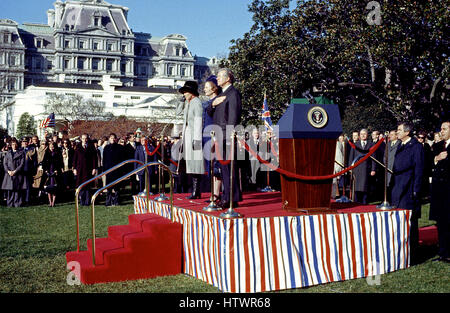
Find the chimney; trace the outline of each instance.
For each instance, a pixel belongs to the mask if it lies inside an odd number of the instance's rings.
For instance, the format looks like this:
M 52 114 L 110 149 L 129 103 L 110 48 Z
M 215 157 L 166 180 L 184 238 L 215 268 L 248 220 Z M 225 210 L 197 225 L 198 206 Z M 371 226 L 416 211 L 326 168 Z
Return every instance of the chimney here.
M 55 12 L 54 27 L 56 28 L 61 26 L 60 23 L 61 25 L 62 15 L 63 17 L 64 4 L 59 0 L 57 0 L 54 4 L 55 8 Z
M 48 25 L 51 27 L 54 27 L 55 23 L 55 10 L 53 9 L 49 9 L 47 12 L 48 21 Z

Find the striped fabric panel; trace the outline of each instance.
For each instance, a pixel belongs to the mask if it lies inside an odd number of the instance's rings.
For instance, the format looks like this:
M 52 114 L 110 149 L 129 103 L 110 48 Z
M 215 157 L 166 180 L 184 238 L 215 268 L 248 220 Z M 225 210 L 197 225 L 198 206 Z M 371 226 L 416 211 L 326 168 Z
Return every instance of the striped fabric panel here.
M 183 225 L 183 242 L 185 261 L 185 273 L 208 283 L 226 292 L 252 293 L 306 287 L 324 283 L 384 274 L 409 267 L 409 233 L 410 213 L 404 210 L 366 213 L 335 214 L 233 219 L 228 220 L 180 208 L 175 208 L 175 220 Z M 155 213 L 170 219 L 170 208 L 168 204 L 151 201 L 148 212 Z M 146 201 L 137 197 L 135 201 L 135 213 L 147 212 Z

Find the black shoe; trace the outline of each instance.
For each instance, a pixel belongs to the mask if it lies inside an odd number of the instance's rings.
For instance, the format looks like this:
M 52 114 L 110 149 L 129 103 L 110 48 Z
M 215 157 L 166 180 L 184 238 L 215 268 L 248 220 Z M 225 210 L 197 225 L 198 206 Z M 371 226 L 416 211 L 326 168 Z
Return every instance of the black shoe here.
M 192 193 L 194 194 L 190 194 L 192 195 L 185 198 L 189 200 L 195 199 L 199 199 L 202 197 L 198 194 Z
M 219 206 L 223 208 L 224 209 L 228 209 L 230 207 L 230 203 L 229 202 L 221 201 L 220 201 L 216 204 Z M 237 202 L 233 202 L 233 209 L 239 207 L 238 203 Z

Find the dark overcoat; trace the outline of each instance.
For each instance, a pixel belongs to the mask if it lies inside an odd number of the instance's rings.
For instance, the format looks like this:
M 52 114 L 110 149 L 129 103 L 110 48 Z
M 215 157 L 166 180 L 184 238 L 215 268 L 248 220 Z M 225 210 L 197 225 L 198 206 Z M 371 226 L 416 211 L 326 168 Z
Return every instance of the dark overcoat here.
M 134 159 L 138 160 L 145 164 L 145 163 L 156 162 L 156 157 L 155 155 L 149 156 L 151 155 L 147 155 L 147 161 L 145 158 L 146 153 L 144 145 L 138 145 L 135 151 L 134 158 Z M 154 152 L 155 148 L 153 145 L 149 144 L 148 147 L 149 152 L 152 153 Z M 136 174 L 143 177 L 146 171 L 146 170 L 143 170 L 139 172 Z M 135 163 L 134 168 L 135 169 L 136 169 L 142 166 L 138 163 Z M 149 168 L 149 173 L 151 173 L 151 169 L 154 167 L 152 166 L 150 167 Z
M 433 153 L 435 157 L 443 151 L 447 151 L 448 155 L 447 158 L 440 161 L 435 164 L 433 169 L 432 176 L 431 198 L 430 209 L 430 219 L 435 221 L 444 219 L 445 220 L 450 221 L 450 145 L 445 149 L 445 141 L 441 141 L 434 146 Z
M 376 164 L 373 160 L 369 158 L 362 163 L 360 165 L 353 169 L 353 174 L 355 177 L 355 191 L 368 192 L 369 190 L 369 182 L 370 172 L 376 170 Z M 349 160 L 348 164 L 351 165 L 358 160 L 363 157 L 374 144 L 370 141 L 366 141 L 366 145 L 363 151 L 363 149 L 360 141 L 357 141 L 354 143 L 357 149 L 352 148 L 349 154 Z
M 393 187 L 392 192 L 392 205 L 398 208 L 412 210 L 420 211 L 420 201 L 413 198 L 413 193 L 420 195 L 424 165 L 424 153 L 423 146 L 415 138 L 411 138 L 411 140 L 405 144 L 401 144 L 397 149 L 394 162 L 392 180 Z
M 76 187 L 80 186 L 84 182 L 92 178 L 93 177 L 92 173 L 93 169 L 98 169 L 98 161 L 97 154 L 96 150 L 94 146 L 89 143 L 85 149 L 80 143 L 75 151 L 73 161 L 73 168 L 77 170 L 76 183 Z
M 23 190 L 27 188 L 28 183 L 25 178 L 23 170 L 25 163 L 25 154 L 23 150 L 18 150 L 14 152 L 10 150 L 4 155 L 3 165 L 5 173 L 2 184 L 2 189 L 5 190 L 15 190 L 13 191 Z M 10 176 L 6 171 L 13 171 L 15 170 L 17 171 L 14 176 Z
M 111 168 L 124 161 L 128 158 L 124 146 L 117 143 L 112 143 L 114 144 L 109 144 L 104 147 L 103 154 L 103 170 L 106 171 Z M 106 175 L 106 185 L 114 181 L 124 175 L 126 171 L 125 169 L 126 165 Z

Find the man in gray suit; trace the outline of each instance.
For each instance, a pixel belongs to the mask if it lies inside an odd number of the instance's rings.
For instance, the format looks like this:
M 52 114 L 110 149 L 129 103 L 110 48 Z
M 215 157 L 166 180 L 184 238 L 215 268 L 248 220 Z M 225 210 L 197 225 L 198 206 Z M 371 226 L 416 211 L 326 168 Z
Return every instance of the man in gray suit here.
M 398 139 L 396 130 L 391 130 L 389 133 L 388 152 L 387 150 L 388 156 L 388 167 L 391 171 L 392 170 L 395 158 L 396 151 L 398 147 L 401 143 Z M 391 199 L 391 195 L 392 187 L 391 180 L 392 174 L 388 172 L 387 175 L 388 197 L 388 201 L 392 200 Z M 385 157 L 384 155 L 383 159 L 384 161 Z

